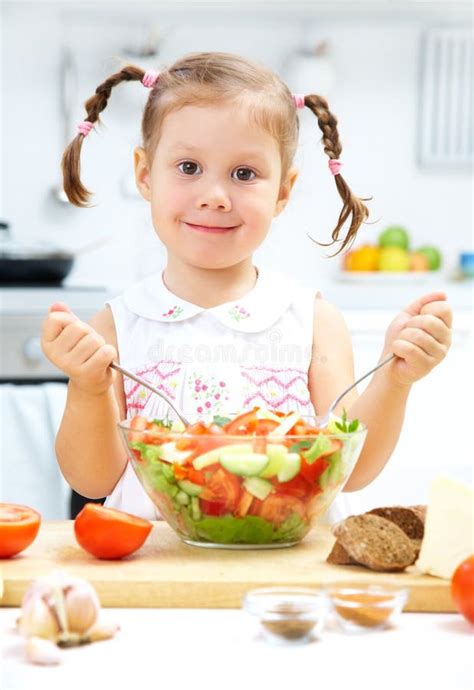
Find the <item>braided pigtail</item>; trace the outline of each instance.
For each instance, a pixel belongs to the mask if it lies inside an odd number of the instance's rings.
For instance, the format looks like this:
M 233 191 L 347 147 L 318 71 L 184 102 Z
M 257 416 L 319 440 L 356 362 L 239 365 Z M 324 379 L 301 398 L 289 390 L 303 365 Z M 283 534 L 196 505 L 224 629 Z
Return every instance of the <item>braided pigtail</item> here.
M 343 244 L 333 256 L 337 255 L 353 243 L 361 224 L 368 218 L 369 211 L 363 202 L 369 200 L 356 197 L 351 191 L 345 180 L 339 172 L 339 159 L 342 149 L 337 128 L 337 119 L 330 111 L 326 100 L 320 96 L 313 94 L 304 97 L 304 104 L 316 115 L 319 127 L 323 134 L 322 140 L 325 152 L 328 156 L 331 170 L 334 175 L 337 189 L 343 202 L 343 207 L 339 216 L 337 224 L 332 233 L 332 243 L 316 243 L 322 246 L 330 246 L 339 241 Z M 346 236 L 341 240 L 339 236 L 342 227 L 348 218 L 350 218 L 350 225 Z
M 64 190 L 70 202 L 79 207 L 87 207 L 91 192 L 85 188 L 80 179 L 80 157 L 83 141 L 94 124 L 100 124 L 99 115 L 106 107 L 113 88 L 124 81 L 141 81 L 145 75 L 144 70 L 130 64 L 112 75 L 97 87 L 94 95 L 86 101 L 85 106 L 87 116 L 84 122 L 79 125 L 79 132 L 73 140 L 64 151 L 61 164 L 62 168 Z

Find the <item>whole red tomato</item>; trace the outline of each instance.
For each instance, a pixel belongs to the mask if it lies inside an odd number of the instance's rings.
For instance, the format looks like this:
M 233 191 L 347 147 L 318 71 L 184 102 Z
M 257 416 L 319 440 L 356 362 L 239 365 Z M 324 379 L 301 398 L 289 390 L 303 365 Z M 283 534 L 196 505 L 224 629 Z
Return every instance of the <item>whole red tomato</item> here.
M 149 521 L 121 511 L 88 502 L 75 519 L 74 530 L 76 538 L 80 546 L 99 559 L 119 559 L 129 555 L 141 547 L 148 536 L 153 526 Z
M 470 623 L 474 624 L 474 555 L 471 555 L 458 566 L 453 575 L 451 583 L 451 594 L 458 610 Z

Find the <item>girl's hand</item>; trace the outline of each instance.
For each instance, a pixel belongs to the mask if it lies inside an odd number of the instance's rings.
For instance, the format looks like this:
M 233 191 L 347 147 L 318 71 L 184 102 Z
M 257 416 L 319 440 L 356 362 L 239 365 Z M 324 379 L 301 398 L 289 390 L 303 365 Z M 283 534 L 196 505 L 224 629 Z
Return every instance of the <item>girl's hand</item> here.
M 93 328 L 73 314 L 67 305 L 60 303 L 54 303 L 49 309 L 49 313 L 43 324 L 41 343 L 42 349 L 47 358 L 57 367 L 63 371 L 78 388 L 95 395 L 106 392 L 112 386 L 115 376 L 115 371 L 109 368 L 109 364 L 118 357 L 114 347 L 106 343 L 103 337 L 96 332 Z
M 393 320 L 388 329 L 385 338 L 384 355 L 392 352 L 398 357 L 386 367 L 386 375 L 391 376 L 398 383 L 404 385 L 410 385 L 427 374 L 444 359 L 451 345 L 452 310 L 446 300 L 446 295 L 442 292 L 433 292 L 425 295 L 416 300 L 407 307 Z

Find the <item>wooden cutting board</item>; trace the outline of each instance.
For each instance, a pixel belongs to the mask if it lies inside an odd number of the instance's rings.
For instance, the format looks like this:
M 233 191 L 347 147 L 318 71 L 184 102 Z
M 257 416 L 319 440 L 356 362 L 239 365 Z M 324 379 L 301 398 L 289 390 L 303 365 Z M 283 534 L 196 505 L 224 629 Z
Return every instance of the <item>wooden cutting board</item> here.
M 0 569 L 4 582 L 3 606 L 19 606 L 26 588 L 37 577 L 47 574 L 53 569 L 60 568 L 90 581 L 96 589 L 104 607 L 207 608 L 240 608 L 244 594 L 251 589 L 267 586 L 297 586 L 316 587 L 333 583 L 356 584 L 388 584 L 406 586 L 411 591 L 405 611 L 455 612 L 450 595 L 449 582 L 435 577 L 420 575 L 413 566 L 403 573 L 378 573 L 359 566 L 336 566 L 325 563 L 325 559 L 332 547 L 334 538 L 327 527 L 315 527 L 299 545 L 283 549 L 252 550 L 207 549 L 183 544 L 166 523 L 157 521 L 144 546 L 132 556 L 120 561 L 99 561 L 80 548 L 75 539 L 72 521 L 44 521 L 34 544 L 15 558 L 0 560 Z

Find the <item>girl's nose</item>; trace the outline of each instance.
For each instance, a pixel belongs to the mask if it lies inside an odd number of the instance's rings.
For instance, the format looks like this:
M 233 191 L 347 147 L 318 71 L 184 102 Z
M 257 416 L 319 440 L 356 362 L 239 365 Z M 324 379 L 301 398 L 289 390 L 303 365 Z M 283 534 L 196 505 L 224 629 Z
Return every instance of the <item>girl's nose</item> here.
M 232 206 L 230 198 L 225 189 L 220 185 L 210 186 L 199 195 L 197 202 L 197 207 L 201 209 L 205 208 L 222 210 L 223 211 L 227 211 L 231 210 Z

